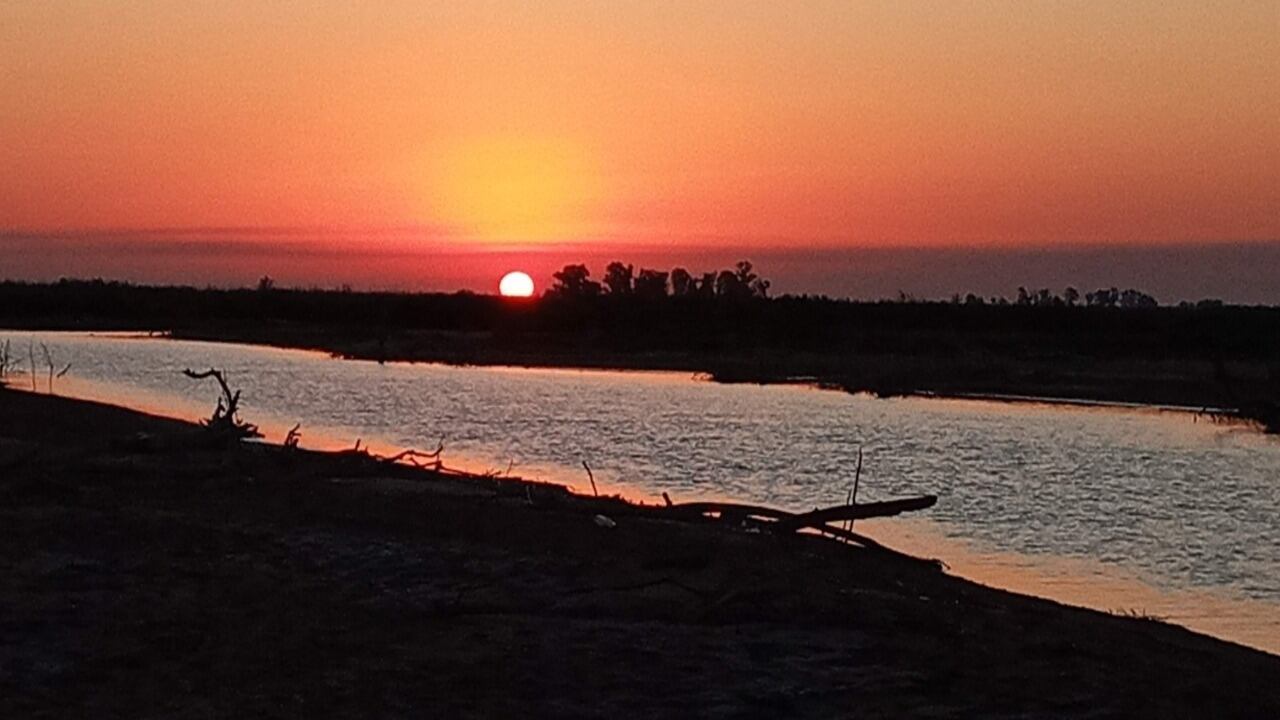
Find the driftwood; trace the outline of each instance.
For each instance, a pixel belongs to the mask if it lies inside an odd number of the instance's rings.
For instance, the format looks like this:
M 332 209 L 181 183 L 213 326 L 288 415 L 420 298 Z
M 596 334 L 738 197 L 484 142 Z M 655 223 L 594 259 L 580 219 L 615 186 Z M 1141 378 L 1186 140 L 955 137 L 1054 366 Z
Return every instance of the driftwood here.
M 856 543 L 870 550 L 902 557 L 911 557 L 888 548 L 865 536 L 845 528 L 828 524 L 847 520 L 894 516 L 902 513 L 931 507 L 937 503 L 937 496 L 928 495 L 919 497 L 872 503 L 840 505 L 799 514 L 764 506 L 722 502 L 697 502 L 668 505 L 662 511 L 686 517 L 703 517 L 715 514 L 722 520 L 745 522 L 774 533 L 785 534 L 810 529 L 829 536 Z
M 442 456 L 444 448 L 443 439 L 438 444 L 437 449 L 431 452 L 425 452 L 412 449 L 407 449 L 390 456 L 380 456 L 366 451 L 367 454 L 377 460 L 392 464 L 404 462 L 419 468 L 430 467 L 438 471 L 443 469 Z
M 799 514 L 767 507 L 747 504 L 719 502 L 696 502 L 671 505 L 670 511 L 688 515 L 699 515 L 716 514 L 732 516 L 755 517 L 778 521 L 777 530 L 781 532 L 793 532 L 804 528 L 823 529 L 818 526 L 828 522 L 892 516 L 911 511 L 926 509 L 936 504 L 937 496 L 928 495 L 919 497 L 871 503 L 839 505 Z
M 288 451 L 293 451 L 298 449 L 301 438 L 301 431 L 300 433 L 301 424 L 297 423 L 289 430 L 283 442 L 282 447 Z
M 197 372 L 187 368 L 183 372 L 184 376 L 197 380 L 214 378 L 219 385 L 222 394 L 212 415 L 203 424 L 211 431 L 219 435 L 238 439 L 243 438 L 261 437 L 258 426 L 242 421 L 238 416 L 238 405 L 240 398 L 240 390 L 232 391 L 221 372 L 212 368 L 203 372 Z
M 836 506 L 795 515 L 779 520 L 776 528 L 777 532 L 793 532 L 801 529 L 810 528 L 818 529 L 820 525 L 830 522 L 894 516 L 907 512 L 926 509 L 936 504 L 937 496 L 927 495 L 919 497 L 872 503 Z
M 362 447 L 361 441 L 358 437 L 353 448 L 348 450 L 342 451 L 338 454 L 379 464 L 394 465 L 404 464 L 420 469 L 426 469 L 441 473 L 451 473 L 456 472 L 444 467 L 442 457 L 444 449 L 444 438 L 439 441 L 436 449 L 431 452 L 420 451 L 412 448 L 403 450 L 392 455 L 381 455 L 373 452 L 366 446 Z

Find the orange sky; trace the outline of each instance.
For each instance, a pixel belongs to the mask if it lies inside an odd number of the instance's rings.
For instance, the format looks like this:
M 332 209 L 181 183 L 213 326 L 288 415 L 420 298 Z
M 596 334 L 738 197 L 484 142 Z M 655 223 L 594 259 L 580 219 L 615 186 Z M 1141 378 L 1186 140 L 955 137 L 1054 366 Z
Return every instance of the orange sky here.
M 801 247 L 1008 246 L 1280 240 L 1280 4 L 1273 0 L 1205 2 L 876 2 L 724 1 L 358 2 L 64 0 L 0 3 L 0 229 L 29 231 L 193 227 L 413 227 L 429 244 L 521 247 L 546 242 L 669 246 Z

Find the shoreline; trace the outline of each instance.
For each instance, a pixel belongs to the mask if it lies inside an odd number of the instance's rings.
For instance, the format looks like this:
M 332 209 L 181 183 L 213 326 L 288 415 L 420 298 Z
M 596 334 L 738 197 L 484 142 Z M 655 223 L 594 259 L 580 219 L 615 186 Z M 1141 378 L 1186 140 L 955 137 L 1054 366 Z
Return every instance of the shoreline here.
M 105 330 L 318 351 L 339 357 L 377 361 L 436 362 L 454 365 L 673 371 L 704 374 L 720 382 L 787 383 L 799 378 L 819 385 L 880 396 L 1031 398 L 1038 402 L 1079 401 L 1208 409 L 1274 433 L 1280 431 L 1280 352 L 1274 333 L 1280 308 L 1213 307 L 1144 309 L 951 305 L 942 303 L 861 303 L 790 297 L 742 303 L 679 297 L 658 301 L 605 297 L 572 301 L 552 297 L 518 305 L 485 295 L 353 293 L 312 290 L 217 290 L 71 281 L 55 285 L 3 285 L 15 306 L 0 309 L 0 322 L 21 329 Z
M 855 706 L 871 716 L 1033 714 L 1058 717 L 1268 716 L 1280 709 L 1280 691 L 1266 681 L 1280 671 L 1280 658 L 1142 617 L 1121 617 L 984 587 L 931 567 L 808 536 L 784 537 L 674 520 L 618 499 L 575 496 L 553 486 L 477 477 L 443 477 L 409 467 L 367 467 L 345 452 L 296 451 L 263 442 L 207 449 L 192 441 L 202 431 L 185 423 L 91 402 L 0 390 L 0 457 L 7 573 L 3 602 L 15 611 L 13 642 L 0 656 L 6 707 L 17 716 L 86 702 L 127 715 L 154 712 L 162 702 L 276 716 L 343 706 L 369 713 L 399 705 L 448 712 L 573 714 L 606 696 L 619 712 L 685 714 L 714 706 L 773 715 L 828 717 Z M 183 627 L 198 628 L 202 650 L 188 651 Z M 140 431 L 155 439 L 150 446 L 129 445 Z M 606 529 L 591 520 L 599 513 L 617 523 Z
M 304 333 L 301 338 L 269 334 L 262 337 L 233 332 L 163 331 L 165 338 L 233 343 L 326 353 L 335 358 L 378 362 L 431 363 L 451 366 L 688 373 L 723 384 L 806 385 L 822 389 L 882 397 L 911 397 L 1077 406 L 1089 406 L 1163 410 L 1203 415 L 1251 426 L 1268 433 L 1280 432 L 1274 406 L 1264 403 L 1255 408 L 1237 407 L 1218 396 L 1212 402 L 1175 384 L 1155 390 L 1128 386 L 1129 377 L 1112 377 L 1073 387 L 1079 392 L 1060 394 L 1008 379 L 993 388 L 988 380 L 971 384 L 961 378 L 957 387 L 935 388 L 854 380 L 841 373 L 809 375 L 751 369 L 749 365 L 763 361 L 746 358 L 722 358 L 664 353 L 642 353 L 624 354 L 588 351 L 555 354 L 543 351 L 511 351 L 498 347 L 464 350 L 434 341 L 401 349 L 360 347 L 332 338 L 317 338 Z M 892 366 L 902 358 L 892 356 L 858 359 L 872 363 L 873 373 L 886 372 L 884 366 Z M 726 362 L 740 366 L 728 370 L 715 366 Z
M 1205 406 L 1166 401 L 1138 401 L 1083 397 L 1044 396 L 997 392 L 902 390 L 884 393 L 868 387 L 851 386 L 818 377 L 802 376 L 721 377 L 710 371 L 680 366 L 615 363 L 583 363 L 544 361 L 517 362 L 498 360 L 480 362 L 451 359 L 446 355 L 431 357 L 378 358 L 340 352 L 323 346 L 242 339 L 235 336 L 178 333 L 171 331 L 137 331 L 0 328 L 0 332 L 63 332 L 135 340 L 171 340 L 205 342 L 321 354 L 334 359 L 366 362 L 438 365 L 443 367 L 550 370 L 684 375 L 713 383 L 800 387 L 887 399 L 895 397 L 1033 405 L 1179 413 L 1208 418 L 1213 422 L 1238 425 L 1274 434 L 1262 421 L 1242 415 L 1240 409 L 1224 406 Z
M 1166 618 L 1195 631 L 1278 654 L 1280 625 L 1273 621 L 1274 604 L 1226 592 L 1219 594 L 1196 587 L 1170 586 L 1133 572 L 1071 556 L 1017 553 L 974 538 L 960 539 L 931 517 L 911 517 L 871 523 L 878 541 L 916 556 L 943 558 L 954 574 L 981 584 L 1105 612 L 1136 610 Z M 162 399 L 71 378 L 58 388 L 61 396 L 121 406 L 137 411 L 190 422 L 200 422 L 206 414 L 202 403 L 186 402 L 181 410 Z M 360 437 L 370 451 L 390 456 L 401 449 L 384 438 L 368 437 L 361 433 L 333 433 L 309 427 L 306 433 L 307 448 L 339 452 L 350 449 L 354 438 Z M 521 464 L 520 474 L 560 484 L 579 494 L 593 491 L 580 467 Z M 599 480 L 600 492 L 642 504 L 662 504 L 661 490 Z M 510 470 L 501 471 L 502 463 L 460 455 L 450 450 L 448 466 L 475 474 L 511 475 Z M 263 407 L 252 412 L 266 437 L 277 442 L 284 440 L 295 419 L 263 414 Z M 557 374 L 636 372 L 654 375 L 655 383 L 690 382 L 684 374 L 644 371 L 554 370 L 545 371 Z M 680 500 L 731 502 L 742 499 L 720 494 L 694 495 Z M 793 391 L 811 389 L 812 385 L 786 385 Z M 496 368 L 523 373 L 523 368 Z M 30 392 L 17 385 L 13 390 Z

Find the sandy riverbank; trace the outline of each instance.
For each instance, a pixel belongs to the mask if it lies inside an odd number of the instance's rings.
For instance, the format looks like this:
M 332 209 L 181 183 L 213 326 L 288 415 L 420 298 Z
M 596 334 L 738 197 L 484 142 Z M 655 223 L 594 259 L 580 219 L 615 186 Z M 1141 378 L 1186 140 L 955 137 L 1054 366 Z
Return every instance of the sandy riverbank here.
M 668 519 L 644 507 L 569 495 L 556 487 L 376 466 L 342 454 L 297 452 L 253 444 L 199 450 L 188 424 L 92 403 L 0 390 L 0 571 L 5 643 L 0 648 L 0 716 L 25 717 L 89 712 L 97 716 L 426 716 L 1001 717 L 1274 717 L 1280 715 L 1280 658 L 1150 620 L 1116 617 L 995 590 L 946 575 L 933 565 L 883 556 L 812 537 L 778 537 Z M 137 433 L 180 440 L 136 443 Z M 603 529 L 592 520 L 602 512 L 618 525 Z

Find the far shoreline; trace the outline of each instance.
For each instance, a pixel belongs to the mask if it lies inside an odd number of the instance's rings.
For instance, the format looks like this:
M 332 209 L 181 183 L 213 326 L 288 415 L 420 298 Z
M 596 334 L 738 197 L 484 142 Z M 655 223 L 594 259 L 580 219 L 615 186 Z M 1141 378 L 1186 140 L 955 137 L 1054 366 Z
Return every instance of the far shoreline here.
M 1043 395 L 985 390 L 884 389 L 816 376 L 754 375 L 726 375 L 695 366 L 696 359 L 688 358 L 665 362 L 661 360 L 646 362 L 632 355 L 531 357 L 523 354 L 518 357 L 486 356 L 462 359 L 447 350 L 433 354 L 411 353 L 403 355 L 380 357 L 343 348 L 341 343 L 290 340 L 289 336 L 272 337 L 241 333 L 179 330 L 38 327 L 0 327 L 0 332 L 17 334 L 35 332 L 61 332 L 126 339 L 194 341 L 312 353 L 339 360 L 383 363 L 435 365 L 462 368 L 467 367 L 686 375 L 696 380 L 728 385 L 786 386 L 888 399 L 895 397 L 1045 406 L 1177 413 L 1207 418 L 1212 422 L 1250 428 L 1264 432 L 1275 433 L 1258 420 L 1244 416 L 1239 409 L 1225 405 L 1200 405 L 1176 400 L 1123 399 L 1123 392 L 1117 397 L 1115 388 L 1099 388 L 1097 394 L 1076 396 Z
M 647 362 L 635 356 L 610 356 L 593 358 L 585 355 L 546 357 L 508 357 L 459 359 L 454 353 L 389 355 L 384 357 L 344 350 L 335 344 L 299 343 L 269 339 L 263 341 L 216 333 L 173 331 L 157 331 L 160 337 L 176 340 L 194 340 L 323 353 L 337 359 L 384 363 L 433 364 L 451 367 L 469 367 L 646 373 L 688 374 L 696 379 L 727 385 L 793 386 L 887 399 L 895 397 L 1090 408 L 1169 412 L 1209 417 L 1213 421 L 1265 430 L 1261 422 L 1240 414 L 1240 409 L 1224 404 L 1201 405 L 1177 399 L 1126 399 L 1122 388 L 1098 386 L 1096 393 L 1068 396 L 982 390 L 888 389 L 820 376 L 762 375 L 732 376 L 699 366 L 695 358 L 682 358 L 667 362 Z

